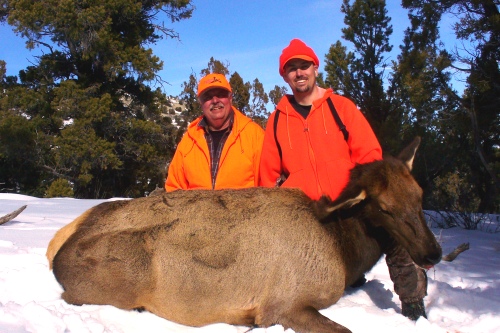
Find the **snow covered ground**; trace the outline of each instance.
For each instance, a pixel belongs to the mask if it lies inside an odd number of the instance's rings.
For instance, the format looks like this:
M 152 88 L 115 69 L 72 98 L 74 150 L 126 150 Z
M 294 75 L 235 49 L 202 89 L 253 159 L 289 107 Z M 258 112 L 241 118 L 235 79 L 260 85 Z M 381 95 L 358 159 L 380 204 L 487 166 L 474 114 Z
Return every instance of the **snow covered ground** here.
M 60 297 L 62 290 L 49 269 L 45 256 L 46 246 L 56 231 L 86 210 L 105 200 L 82 200 L 65 198 L 53 199 L 43 199 L 13 194 L 0 194 L 0 218 L 24 205 L 28 206 L 18 217 L 0 226 L 0 332 L 10 333 L 33 332 L 93 332 L 114 332 L 241 333 L 248 331 L 247 327 L 237 327 L 221 323 L 199 328 L 187 327 L 165 320 L 147 312 L 124 311 L 113 307 L 92 305 L 74 306 L 65 303 Z M 488 333 L 500 333 L 500 233 L 490 233 L 482 231 L 470 231 L 455 228 L 446 230 L 432 229 L 447 254 L 461 243 L 470 242 L 470 249 L 462 254 L 453 262 L 443 262 L 428 272 L 429 280 L 428 295 L 425 299 L 428 319 L 421 318 L 414 323 L 401 315 L 399 300 L 392 290 L 393 286 L 384 260 L 380 261 L 367 276 L 368 282 L 360 288 L 346 290 L 344 297 L 336 304 L 321 313 L 357 333 L 373 332 L 396 333 L 406 332 L 437 333 L 463 333 L 467 332 Z M 252 330 L 253 333 L 276 333 L 285 332 L 280 325 L 265 329 L 261 328 Z

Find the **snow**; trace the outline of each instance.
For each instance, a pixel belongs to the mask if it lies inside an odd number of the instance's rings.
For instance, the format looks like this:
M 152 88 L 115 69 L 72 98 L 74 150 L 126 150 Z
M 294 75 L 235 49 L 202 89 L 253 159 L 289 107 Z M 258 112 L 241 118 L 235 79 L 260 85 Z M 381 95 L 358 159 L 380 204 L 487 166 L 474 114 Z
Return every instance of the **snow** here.
M 20 195 L 0 193 L 0 218 L 24 205 L 28 206 L 18 217 L 0 226 L 0 332 L 18 333 L 25 332 L 93 332 L 164 332 L 187 333 L 245 333 L 249 328 L 220 323 L 198 328 L 184 326 L 164 319 L 147 312 L 125 311 L 109 306 L 88 305 L 80 306 L 69 305 L 60 298 L 62 290 L 49 269 L 45 256 L 46 246 L 56 231 L 89 208 L 105 200 L 83 200 L 67 198 L 43 199 Z M 500 332 L 500 233 L 491 233 L 483 231 L 469 231 L 457 228 L 443 230 L 435 228 L 432 229 L 443 248 L 444 255 L 463 242 L 470 242 L 470 249 L 451 262 L 442 262 L 428 272 L 429 281 L 428 295 L 425 299 L 428 319 L 422 318 L 414 322 L 401 315 L 400 302 L 394 292 L 385 261 L 381 260 L 367 275 L 368 282 L 360 288 L 347 290 L 337 304 L 321 311 L 324 315 L 356 332 L 385 332 L 457 333 L 474 332 L 487 333 Z M 279 333 L 284 331 L 282 326 L 277 325 L 272 327 L 253 329 L 253 333 Z

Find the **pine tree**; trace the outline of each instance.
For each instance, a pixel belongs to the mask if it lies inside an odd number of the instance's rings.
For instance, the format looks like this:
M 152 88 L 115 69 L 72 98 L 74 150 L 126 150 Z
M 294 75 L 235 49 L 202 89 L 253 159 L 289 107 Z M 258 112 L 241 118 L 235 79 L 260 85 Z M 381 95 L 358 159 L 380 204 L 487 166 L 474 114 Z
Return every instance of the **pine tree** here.
M 272 104 L 276 107 L 283 96 L 285 96 L 287 92 L 287 87 L 283 86 L 279 87 L 281 86 L 274 85 L 276 86 L 269 92 L 269 97 Z
M 188 81 L 183 83 L 182 86 L 183 89 L 180 95 L 180 99 L 182 100 L 186 110 L 182 115 L 182 117 L 178 123 L 180 123 L 179 132 L 177 138 L 177 142 L 179 142 L 181 138 L 189 123 L 195 119 L 202 114 L 201 106 L 199 103 L 197 96 L 197 90 L 198 80 L 195 73 L 191 73 L 189 77 Z
M 269 113 L 266 108 L 268 101 L 269 103 L 269 98 L 263 87 L 262 83 L 256 78 L 253 82 L 251 88 L 251 94 L 250 115 L 252 119 L 260 125 L 263 126 L 267 120 Z
M 462 146 L 457 152 L 457 159 L 456 170 L 460 170 L 462 174 L 460 178 L 465 180 L 464 188 L 474 188 L 474 193 L 480 198 L 477 210 L 481 212 L 498 212 L 500 208 L 500 183 L 499 124 L 498 107 L 500 103 L 500 25 L 499 2 L 494 0 L 467 1 L 463 0 L 448 0 L 439 2 L 427 0 L 404 0 L 403 6 L 411 10 L 413 14 L 414 21 L 422 27 L 429 17 L 434 17 L 436 22 L 440 22 L 443 16 L 451 14 L 456 20 L 454 28 L 457 39 L 464 41 L 461 48 L 455 48 L 453 56 L 456 64 L 448 64 L 454 71 L 458 71 L 467 76 L 467 88 L 463 95 L 459 95 L 449 84 L 442 85 L 442 92 L 460 107 L 462 116 L 447 122 L 447 128 L 456 129 L 455 136 L 460 135 Z M 455 172 L 450 172 L 451 178 Z
M 325 69 L 327 75 L 325 83 L 341 94 L 353 100 L 367 118 L 383 147 L 390 150 L 390 139 L 398 129 L 398 122 L 390 118 L 395 112 L 389 97 L 384 87 L 386 77 L 385 70 L 387 66 L 385 55 L 393 49 L 388 40 L 392 31 L 384 0 L 369 0 L 365 1 L 357 0 L 351 5 L 349 0 L 344 0 L 340 10 L 345 14 L 344 20 L 346 27 L 342 29 L 344 39 L 353 44 L 355 52 L 347 52 L 347 48 L 338 41 L 330 47 L 329 52 L 326 56 Z
M 9 109 L 28 115 L 39 144 L 44 153 L 39 155 L 38 164 L 41 170 L 47 170 L 53 180 L 63 178 L 74 184 L 74 196 L 84 198 L 99 198 L 115 196 L 140 196 L 163 184 L 165 173 L 164 166 L 172 154 L 174 147 L 175 128 L 162 118 L 160 106 L 166 99 L 159 89 L 153 90 L 150 83 L 161 79 L 156 74 L 163 66 L 163 62 L 146 46 L 164 37 L 177 38 L 177 33 L 163 24 L 157 24 L 160 14 L 174 22 L 191 17 L 193 9 L 189 1 L 157 1 L 105 0 L 98 2 L 85 2 L 73 0 L 41 1 L 14 0 L 7 3 L 4 17 L 26 41 L 28 48 L 44 47 L 44 54 L 38 58 L 38 63 L 20 72 L 20 86 L 26 90 L 22 97 L 9 104 Z
M 229 82 L 233 91 L 233 105 L 239 110 L 245 114 L 248 114 L 250 95 L 248 84 L 244 82 L 238 72 L 234 72 L 230 77 Z
M 394 100 L 398 102 L 402 111 L 402 128 L 401 137 L 394 138 L 403 141 L 411 140 L 416 134 L 423 138 L 419 151 L 420 158 L 415 161 L 413 172 L 416 178 L 426 193 L 424 207 L 428 209 L 445 209 L 450 208 L 441 206 L 442 200 L 436 196 L 435 185 L 460 159 L 461 152 L 465 147 L 462 127 L 464 114 L 455 101 L 444 93 L 450 86 L 450 74 L 448 70 L 452 60 L 451 55 L 445 51 L 438 48 L 439 40 L 439 26 L 440 14 L 433 10 L 428 10 L 425 17 L 415 17 L 411 11 L 409 15 L 411 25 L 406 31 L 398 61 L 393 65 L 394 74 L 392 81 Z

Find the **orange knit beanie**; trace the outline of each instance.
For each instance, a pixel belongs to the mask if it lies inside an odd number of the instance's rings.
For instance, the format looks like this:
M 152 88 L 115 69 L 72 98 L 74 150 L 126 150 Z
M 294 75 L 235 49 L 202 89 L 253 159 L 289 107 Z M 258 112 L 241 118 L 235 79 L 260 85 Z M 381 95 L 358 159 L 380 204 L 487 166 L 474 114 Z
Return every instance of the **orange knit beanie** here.
M 289 60 L 297 58 L 313 62 L 315 66 L 319 66 L 319 60 L 318 58 L 312 49 L 299 39 L 293 39 L 287 47 L 283 49 L 282 53 L 279 59 L 279 72 L 282 77 L 284 73 L 284 66 Z

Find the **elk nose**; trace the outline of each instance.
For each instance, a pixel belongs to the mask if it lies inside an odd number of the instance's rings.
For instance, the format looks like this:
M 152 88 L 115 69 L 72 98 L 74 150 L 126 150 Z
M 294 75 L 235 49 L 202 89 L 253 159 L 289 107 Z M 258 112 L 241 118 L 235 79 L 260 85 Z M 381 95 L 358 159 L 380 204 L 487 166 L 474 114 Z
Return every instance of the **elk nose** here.
M 428 262 L 433 265 L 434 265 L 438 264 L 441 260 L 442 256 L 442 252 L 440 251 L 437 252 L 431 255 L 426 256 L 425 259 Z

